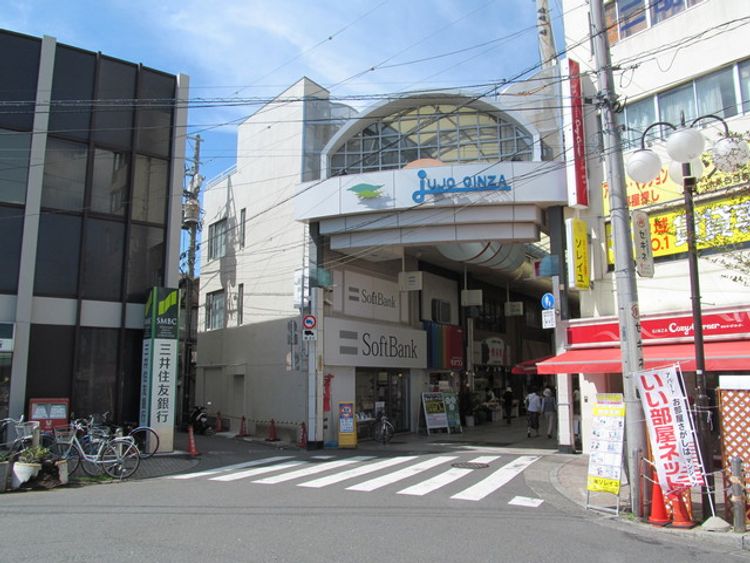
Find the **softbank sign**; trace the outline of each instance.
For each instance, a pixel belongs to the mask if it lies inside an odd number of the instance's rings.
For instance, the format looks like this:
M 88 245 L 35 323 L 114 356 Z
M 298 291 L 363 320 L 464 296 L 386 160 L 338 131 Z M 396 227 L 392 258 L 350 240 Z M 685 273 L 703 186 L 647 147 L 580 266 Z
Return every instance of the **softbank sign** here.
M 354 272 L 346 271 L 344 277 L 343 312 L 350 316 L 395 322 L 400 322 L 400 290 L 398 284 L 377 278 L 360 274 Z
M 427 351 L 425 331 L 376 324 L 332 317 L 328 317 L 325 324 L 324 351 L 324 361 L 326 365 L 381 367 L 426 368 Z

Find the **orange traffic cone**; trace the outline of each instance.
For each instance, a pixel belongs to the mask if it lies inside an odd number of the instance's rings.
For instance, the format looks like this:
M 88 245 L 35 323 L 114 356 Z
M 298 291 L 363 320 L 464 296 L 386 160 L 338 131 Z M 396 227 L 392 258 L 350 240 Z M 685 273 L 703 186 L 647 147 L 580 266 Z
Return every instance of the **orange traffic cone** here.
M 274 419 L 271 419 L 269 428 L 268 432 L 268 436 L 265 441 L 278 441 L 277 433 Z
M 247 434 L 246 425 L 246 418 L 242 415 L 241 420 L 240 429 L 238 435 L 237 433 L 236 437 L 245 437 L 249 434 Z
M 672 524 L 673 527 L 682 528 L 691 528 L 697 525 L 692 521 L 688 515 L 686 507 L 680 494 L 676 493 L 671 493 L 669 497 L 671 501 L 673 515 Z
M 661 488 L 658 482 L 658 478 L 655 471 L 651 472 L 653 477 L 652 486 L 651 511 L 648 520 L 648 522 L 655 525 L 663 526 L 671 522 L 667 513 L 663 493 Z
M 223 430 L 222 426 L 221 413 L 217 412 L 216 418 L 215 431 L 217 433 L 222 432 Z
M 298 438 L 298 447 L 302 449 L 307 449 L 307 435 L 306 426 L 304 422 L 302 422 L 299 427 Z
M 193 426 L 188 424 L 188 453 L 191 457 L 195 457 L 201 455 L 198 451 L 196 446 Z

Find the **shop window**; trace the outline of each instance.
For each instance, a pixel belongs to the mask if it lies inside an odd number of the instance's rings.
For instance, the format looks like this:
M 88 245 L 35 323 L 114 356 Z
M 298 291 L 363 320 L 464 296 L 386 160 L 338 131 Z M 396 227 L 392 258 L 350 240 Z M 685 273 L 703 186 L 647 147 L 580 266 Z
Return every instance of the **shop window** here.
M 115 152 L 97 148 L 94 155 L 93 178 L 91 188 L 91 211 L 124 216 L 126 205 L 128 201 L 128 185 L 129 155 L 124 152 Z
M 50 110 L 48 130 L 52 133 L 67 137 L 71 137 L 85 141 L 88 140 L 91 123 L 91 104 L 82 101 L 93 99 L 94 78 L 96 63 L 96 58 L 94 54 L 85 52 L 69 47 L 58 45 L 55 52 L 55 59 L 52 89 L 52 97 L 53 103 Z
M 223 290 L 218 291 L 206 294 L 205 317 L 205 326 L 206 330 L 214 330 L 224 328 L 225 308 L 225 294 Z
M 132 219 L 163 225 L 165 221 L 168 189 L 168 164 L 166 160 L 136 154 L 134 173 L 132 205 Z
M 133 106 L 132 101 L 135 96 L 136 66 L 101 56 L 97 84 L 97 105 L 95 115 L 95 125 L 94 138 L 97 145 L 101 145 L 125 148 L 130 148 L 133 128 Z
M 80 213 L 83 207 L 87 162 L 87 145 L 57 139 L 49 137 L 47 141 L 43 180 L 42 197 L 41 203 L 42 207 L 75 211 Z
M 135 224 L 131 226 L 128 253 L 128 260 L 127 264 L 128 270 L 127 294 L 128 301 L 145 303 L 147 294 L 152 287 L 163 285 L 164 237 L 164 228 L 152 227 Z
M 208 235 L 208 260 L 213 260 L 221 258 L 226 255 L 227 222 L 225 218 L 210 225 Z
M 84 272 L 81 293 L 84 298 L 95 300 L 119 301 L 121 297 L 123 270 L 124 238 L 125 226 L 123 222 L 97 219 L 88 219 L 85 224 L 85 247 L 83 255 Z
M 38 295 L 62 297 L 73 297 L 77 296 L 79 262 L 81 238 L 81 218 L 57 213 L 42 213 L 40 217 L 35 272 L 34 293 Z
M 0 202 L 21 204 L 25 204 L 27 183 L 31 137 L 30 133 L 23 133 L 0 129 Z
M 16 293 L 18 288 L 18 280 L 20 263 L 21 245 L 23 234 L 24 215 L 22 208 L 16 208 L 0 206 L 0 238 L 3 248 L 3 264 L 0 270 L 0 293 Z

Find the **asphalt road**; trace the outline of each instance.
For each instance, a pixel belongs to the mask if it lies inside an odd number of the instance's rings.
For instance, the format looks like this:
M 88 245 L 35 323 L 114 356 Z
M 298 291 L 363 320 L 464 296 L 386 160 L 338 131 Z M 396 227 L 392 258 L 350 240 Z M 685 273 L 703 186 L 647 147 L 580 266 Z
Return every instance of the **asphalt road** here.
M 460 452 L 353 452 L 247 451 L 240 467 L 233 467 L 144 480 L 0 495 L 2 542 L 0 561 L 155 561 L 164 562 L 257 561 L 311 562 L 352 561 L 497 561 L 529 562 L 636 561 L 750 561 L 750 554 L 709 543 L 676 543 L 668 536 L 643 533 L 644 529 L 582 510 L 557 493 L 547 478 L 549 473 L 545 456 L 508 454 L 493 448 L 479 448 Z

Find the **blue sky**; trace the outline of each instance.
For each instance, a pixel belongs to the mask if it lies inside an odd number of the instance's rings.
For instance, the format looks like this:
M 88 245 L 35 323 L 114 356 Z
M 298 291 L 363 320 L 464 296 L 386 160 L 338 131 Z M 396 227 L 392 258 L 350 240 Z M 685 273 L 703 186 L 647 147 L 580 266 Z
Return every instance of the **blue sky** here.
M 201 172 L 208 180 L 234 164 L 236 155 L 236 123 L 255 112 L 260 100 L 271 98 L 305 75 L 331 90 L 331 95 L 359 109 L 372 102 L 350 98 L 434 88 L 463 88 L 477 93 L 479 85 L 516 77 L 539 61 L 535 24 L 536 0 L 189 0 L 156 2 L 143 0 L 5 0 L 0 15 L 0 27 L 33 36 L 51 35 L 61 42 L 170 72 L 190 75 L 190 96 L 193 101 L 210 100 L 209 107 L 189 111 L 189 132 L 203 136 Z M 558 51 L 562 46 L 559 0 L 550 0 Z

